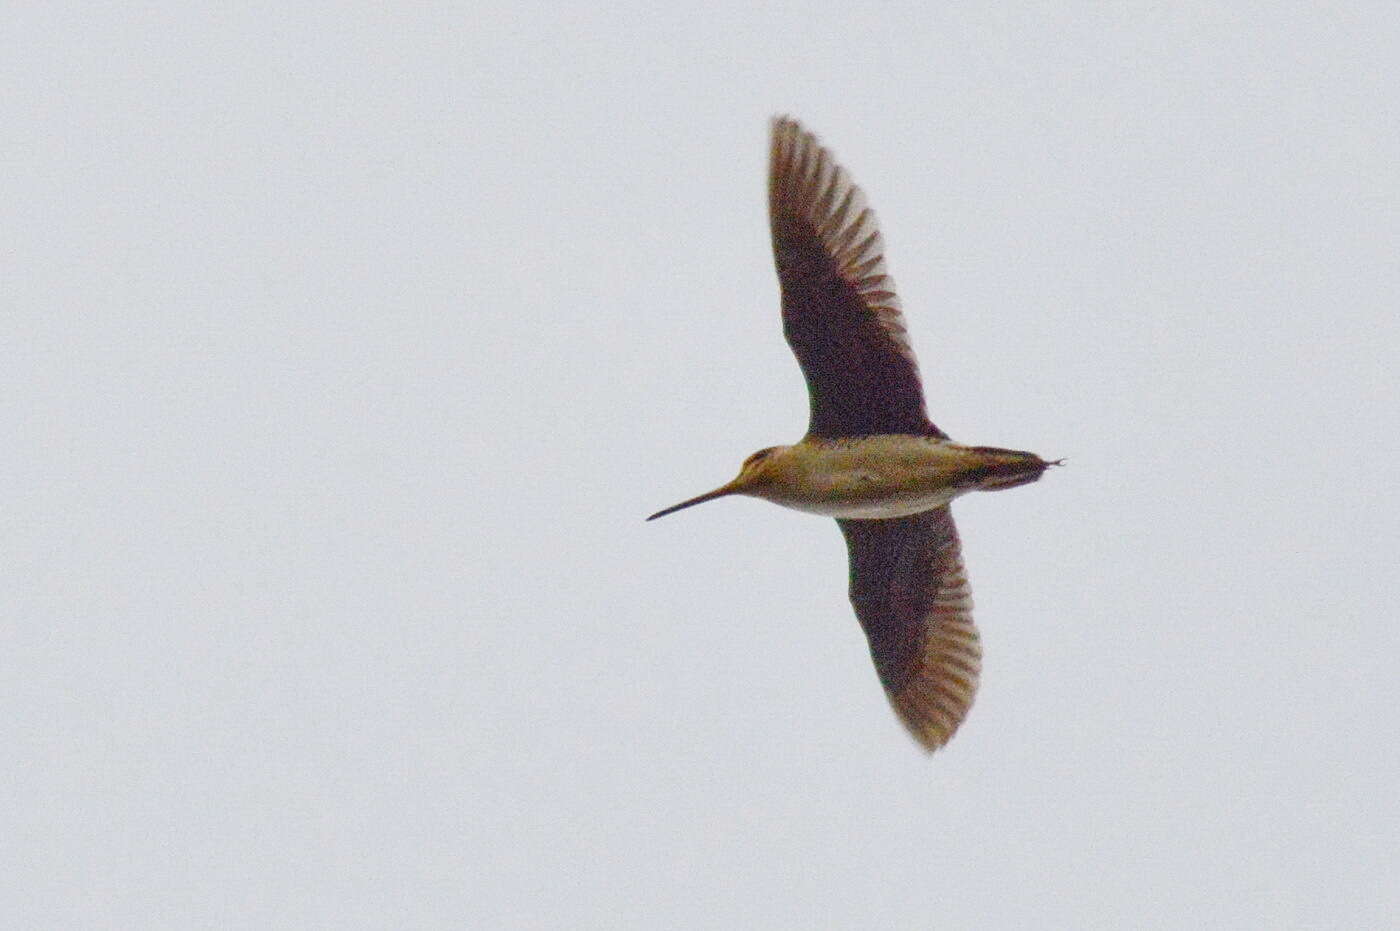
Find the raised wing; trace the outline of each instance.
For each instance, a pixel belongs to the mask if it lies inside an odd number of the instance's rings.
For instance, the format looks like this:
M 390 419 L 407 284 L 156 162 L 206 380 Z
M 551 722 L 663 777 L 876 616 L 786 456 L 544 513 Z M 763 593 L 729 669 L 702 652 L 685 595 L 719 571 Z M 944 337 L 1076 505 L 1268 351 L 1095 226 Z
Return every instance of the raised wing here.
M 930 753 L 949 741 L 972 705 L 978 684 L 981 655 L 979 635 L 973 623 L 971 594 L 950 509 L 944 507 L 902 518 L 873 520 L 837 520 L 848 543 L 850 566 L 850 596 L 858 618 L 868 638 L 876 668 L 891 703 L 908 730 Z
M 769 183 L 770 222 L 776 265 L 781 287 L 784 333 L 804 373 L 810 394 L 810 437 L 836 437 L 891 433 L 945 436 L 928 420 L 918 371 L 892 279 L 886 274 L 882 243 L 873 212 L 866 204 L 864 195 L 816 138 L 791 118 L 777 118 L 772 125 Z

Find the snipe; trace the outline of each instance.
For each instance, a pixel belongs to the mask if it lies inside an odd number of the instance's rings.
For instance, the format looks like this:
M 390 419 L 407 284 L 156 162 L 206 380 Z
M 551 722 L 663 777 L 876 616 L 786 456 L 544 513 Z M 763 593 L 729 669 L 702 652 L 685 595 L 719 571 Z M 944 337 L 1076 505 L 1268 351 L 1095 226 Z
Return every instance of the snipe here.
M 836 518 L 848 544 L 851 599 L 890 702 L 913 736 L 930 752 L 944 745 L 966 717 L 977 688 L 982 656 L 958 537 L 948 504 L 968 491 L 1005 489 L 1037 480 L 1052 463 L 1030 452 L 953 443 L 927 416 L 920 379 L 893 282 L 885 270 L 881 236 L 861 191 L 816 139 L 794 120 L 780 117 L 772 123 L 769 181 L 770 226 L 781 292 L 784 333 L 804 373 L 811 398 L 808 434 L 796 444 L 762 449 L 744 461 L 738 476 L 721 487 L 651 515 L 648 521 L 706 501 L 734 494 L 754 496 L 794 509 Z

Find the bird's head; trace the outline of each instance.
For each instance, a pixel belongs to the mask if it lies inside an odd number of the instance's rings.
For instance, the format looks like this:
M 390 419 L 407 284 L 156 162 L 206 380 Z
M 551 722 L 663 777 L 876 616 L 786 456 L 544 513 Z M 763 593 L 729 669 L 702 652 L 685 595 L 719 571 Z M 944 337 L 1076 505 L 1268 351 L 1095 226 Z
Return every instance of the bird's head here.
M 737 477 L 716 489 L 662 510 L 648 517 L 649 521 L 704 502 L 735 494 L 753 494 L 773 480 L 780 457 L 776 456 L 790 447 L 776 446 L 759 450 L 745 459 Z

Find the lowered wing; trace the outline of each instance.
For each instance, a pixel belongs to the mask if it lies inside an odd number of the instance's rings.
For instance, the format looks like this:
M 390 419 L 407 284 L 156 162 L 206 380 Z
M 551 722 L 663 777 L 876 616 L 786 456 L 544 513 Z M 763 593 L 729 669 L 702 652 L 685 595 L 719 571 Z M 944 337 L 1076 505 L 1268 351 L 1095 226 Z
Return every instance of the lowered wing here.
M 973 703 L 979 679 L 981 655 L 979 635 L 973 623 L 971 594 L 962 560 L 959 541 L 950 510 L 944 507 L 902 518 L 874 520 L 837 520 L 848 544 L 850 567 L 850 598 L 867 637 L 876 668 L 892 706 L 913 736 L 929 751 L 937 750 L 952 737 Z

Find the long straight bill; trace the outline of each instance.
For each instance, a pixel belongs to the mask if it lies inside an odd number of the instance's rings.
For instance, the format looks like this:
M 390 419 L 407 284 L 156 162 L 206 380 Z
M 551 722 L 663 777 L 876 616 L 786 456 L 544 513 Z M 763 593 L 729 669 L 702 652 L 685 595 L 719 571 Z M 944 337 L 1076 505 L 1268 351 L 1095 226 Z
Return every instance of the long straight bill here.
M 715 499 L 736 493 L 733 481 L 719 488 L 682 502 L 657 512 L 645 519 L 649 521 L 668 515 L 680 510 Z

